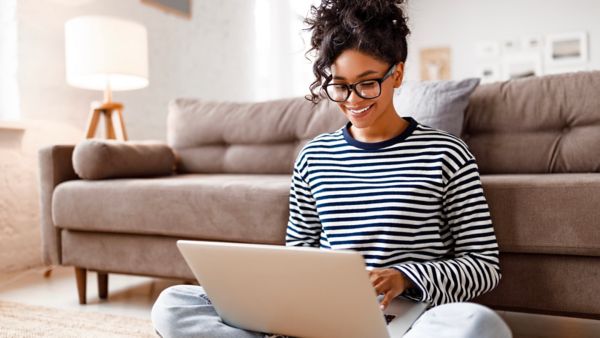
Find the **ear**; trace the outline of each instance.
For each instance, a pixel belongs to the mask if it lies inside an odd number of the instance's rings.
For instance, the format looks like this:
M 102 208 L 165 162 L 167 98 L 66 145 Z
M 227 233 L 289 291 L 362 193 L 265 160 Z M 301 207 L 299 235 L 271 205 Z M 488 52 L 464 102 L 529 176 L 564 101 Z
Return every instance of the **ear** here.
M 402 83 L 404 72 L 404 63 L 402 62 L 400 63 L 398 63 L 394 72 L 392 76 L 394 80 L 394 88 L 399 88 Z

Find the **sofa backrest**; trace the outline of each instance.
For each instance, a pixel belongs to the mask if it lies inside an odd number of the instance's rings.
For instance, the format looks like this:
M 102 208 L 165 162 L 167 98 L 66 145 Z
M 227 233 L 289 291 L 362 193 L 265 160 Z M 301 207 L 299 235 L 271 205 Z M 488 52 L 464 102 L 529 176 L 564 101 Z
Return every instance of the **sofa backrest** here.
M 302 98 L 296 98 L 256 103 L 209 102 L 196 99 L 180 98 L 170 102 L 167 124 L 167 139 L 169 144 L 178 154 L 178 171 L 184 173 L 236 173 L 259 174 L 291 174 L 296 156 L 307 141 L 322 133 L 333 131 L 343 127 L 345 118 L 335 105 L 323 100 L 320 104 L 316 105 Z
M 600 172 L 600 71 L 592 71 L 530 78 L 480 85 L 471 96 L 465 115 L 462 138 L 475 155 L 481 174 Z M 196 99 L 181 99 L 170 101 L 169 109 L 167 139 L 179 157 L 178 171 L 194 173 L 229 173 L 290 174 L 297 154 L 305 143 L 321 133 L 334 131 L 345 125 L 345 118 L 335 105 L 324 99 L 316 106 L 302 98 L 296 98 L 257 103 L 208 102 Z
M 472 95 L 466 110 L 462 138 L 475 156 L 482 174 L 528 173 L 555 173 L 600 172 L 600 71 L 584 72 L 529 78 L 483 85 L 479 86 Z

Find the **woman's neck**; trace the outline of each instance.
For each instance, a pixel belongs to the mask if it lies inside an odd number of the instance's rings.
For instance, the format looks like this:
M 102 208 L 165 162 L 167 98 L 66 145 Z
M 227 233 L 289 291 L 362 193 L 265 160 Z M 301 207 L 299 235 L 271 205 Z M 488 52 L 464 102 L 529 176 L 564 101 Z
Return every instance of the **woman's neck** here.
M 352 125 L 349 131 L 353 138 L 360 142 L 371 143 L 385 141 L 401 134 L 408 126 L 409 122 L 405 120 L 396 113 L 395 110 L 393 110 L 379 117 L 371 126 L 364 128 L 357 128 Z

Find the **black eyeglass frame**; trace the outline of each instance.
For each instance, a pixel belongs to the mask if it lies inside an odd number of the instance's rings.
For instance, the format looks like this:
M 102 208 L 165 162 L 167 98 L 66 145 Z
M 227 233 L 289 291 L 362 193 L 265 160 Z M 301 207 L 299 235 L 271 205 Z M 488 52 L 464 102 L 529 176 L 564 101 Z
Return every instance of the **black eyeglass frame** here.
M 330 77 L 322 87 L 324 92 L 331 101 L 338 102 L 345 102 L 350 96 L 353 90 L 360 98 L 366 99 L 374 99 L 380 96 L 382 91 L 381 88 L 381 84 L 389 77 L 394 73 L 395 67 L 397 65 L 393 64 L 388 70 L 383 77 L 375 79 L 370 79 L 364 80 L 350 84 L 334 84 L 329 82 L 333 79 Z M 356 86 L 362 83 L 371 81 L 376 81 L 379 86 L 379 95 L 372 97 L 365 97 L 360 94 L 358 90 L 356 90 Z M 342 100 L 334 100 L 329 94 L 326 88 L 333 85 L 338 86 L 344 86 L 347 91 L 346 97 Z

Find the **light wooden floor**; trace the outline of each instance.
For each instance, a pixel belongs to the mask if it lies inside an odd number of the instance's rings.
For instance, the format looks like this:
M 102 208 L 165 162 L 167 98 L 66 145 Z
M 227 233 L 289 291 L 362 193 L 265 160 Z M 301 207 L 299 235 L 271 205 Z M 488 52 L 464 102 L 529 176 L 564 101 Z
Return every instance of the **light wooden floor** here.
M 156 298 L 163 289 L 171 285 L 180 284 L 181 281 L 113 274 L 109 275 L 109 298 L 105 301 L 100 301 L 97 296 L 96 273 L 88 273 L 87 305 L 80 306 L 78 302 L 73 267 L 58 267 L 53 270 L 50 278 L 43 278 L 44 268 L 38 268 L 16 273 L 0 275 L 0 300 L 12 301 L 22 303 L 58 308 L 107 313 L 144 318 L 149 319 L 150 310 Z M 540 337 L 559 338 L 600 337 L 600 320 L 593 320 L 498 311 L 512 329 L 515 338 L 536 338 Z
M 55 267 L 49 279 L 43 277 L 44 268 L 32 269 L 18 273 L 8 274 L 0 277 L 0 300 L 12 301 L 21 303 L 65 309 L 107 313 L 144 318 L 149 320 L 151 307 L 162 290 L 170 285 L 181 284 L 181 281 L 115 274 L 109 274 L 109 300 L 99 300 L 96 281 L 96 274 L 88 271 L 87 282 L 87 305 L 79 305 L 77 296 L 76 285 L 73 267 Z

